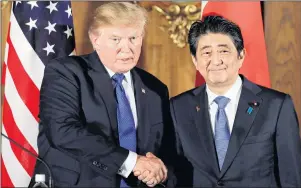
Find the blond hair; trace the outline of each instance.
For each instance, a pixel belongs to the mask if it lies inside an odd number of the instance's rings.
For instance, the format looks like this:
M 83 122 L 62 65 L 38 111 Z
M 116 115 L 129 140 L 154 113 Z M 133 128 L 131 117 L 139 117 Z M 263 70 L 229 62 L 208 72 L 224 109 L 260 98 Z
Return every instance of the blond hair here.
M 103 26 L 113 26 L 117 25 L 128 26 L 136 26 L 145 28 L 145 26 L 147 22 L 147 11 L 143 8 L 135 4 L 128 2 L 112 2 L 101 5 L 97 8 L 96 9 L 93 14 L 91 18 L 88 31 L 90 35 L 92 33 L 97 35 L 98 33 L 98 28 L 102 27 Z

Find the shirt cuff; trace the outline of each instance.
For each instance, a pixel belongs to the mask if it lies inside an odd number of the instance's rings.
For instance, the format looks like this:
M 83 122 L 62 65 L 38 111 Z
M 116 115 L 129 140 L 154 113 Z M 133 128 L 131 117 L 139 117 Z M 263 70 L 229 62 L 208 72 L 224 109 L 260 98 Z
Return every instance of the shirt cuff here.
M 127 178 L 133 170 L 135 166 L 137 159 L 137 154 L 135 152 L 129 151 L 129 155 L 128 156 L 118 171 L 119 172 L 117 173 L 125 178 Z

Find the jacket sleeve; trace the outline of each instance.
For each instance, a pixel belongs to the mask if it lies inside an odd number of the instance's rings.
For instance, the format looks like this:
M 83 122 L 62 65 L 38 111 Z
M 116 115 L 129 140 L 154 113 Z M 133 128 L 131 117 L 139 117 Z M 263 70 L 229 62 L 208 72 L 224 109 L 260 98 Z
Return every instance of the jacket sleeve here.
M 278 163 L 278 171 L 281 187 L 301 187 L 301 143 L 299 133 L 299 126 L 297 117 L 293 103 L 291 97 L 288 95 L 286 95 L 281 108 L 278 119 L 276 130 L 276 144 Z
M 166 166 L 168 170 L 168 175 L 167 180 L 164 184 L 165 186 L 170 187 L 175 187 L 176 183 L 176 179 L 174 171 L 174 166 L 176 153 L 175 140 L 174 129 L 170 113 L 169 96 L 169 92 L 167 87 L 165 87 L 165 90 L 162 102 L 163 109 L 163 117 L 164 127 L 162 139 L 162 143 L 159 152 L 158 157 L 163 161 Z
M 79 86 L 76 75 L 62 63 L 56 61 L 48 64 L 45 69 L 44 76 L 40 92 L 40 120 L 47 138 L 53 147 L 71 156 L 80 162 L 84 162 L 100 173 L 108 177 L 115 176 L 128 155 L 129 151 L 121 147 L 116 145 L 112 139 L 104 135 L 97 135 L 93 134 L 86 129 L 81 108 L 81 96 Z
M 177 123 L 175 109 L 174 99 L 172 98 L 170 101 L 170 107 L 171 115 L 174 127 L 175 135 L 176 150 L 178 155 L 183 155 L 183 150 L 180 138 L 179 137 L 177 129 Z
M 175 143 L 176 153 L 174 157 L 173 158 L 174 173 L 176 180 L 176 187 L 192 187 L 193 185 L 193 168 L 191 164 L 185 156 L 185 154 L 183 148 L 182 142 L 179 135 L 178 126 L 180 126 L 177 120 L 176 110 L 180 107 L 176 105 L 176 100 L 177 99 L 173 98 L 170 101 L 170 110 L 173 123 L 174 127 Z

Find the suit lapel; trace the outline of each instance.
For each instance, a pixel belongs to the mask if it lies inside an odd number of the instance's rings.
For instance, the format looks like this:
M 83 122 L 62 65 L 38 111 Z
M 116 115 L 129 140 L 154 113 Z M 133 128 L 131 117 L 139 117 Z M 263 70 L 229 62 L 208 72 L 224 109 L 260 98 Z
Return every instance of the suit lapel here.
M 105 68 L 99 59 L 99 58 L 96 52 L 94 52 L 89 55 L 89 62 L 92 69 L 88 69 L 88 73 L 92 80 L 95 91 L 99 93 L 107 109 L 112 129 L 115 134 L 114 135 L 115 139 L 118 140 L 117 116 L 116 110 L 117 106 L 117 102 L 116 101 L 112 83 L 111 79 Z
M 219 174 L 219 170 L 215 146 L 211 124 L 208 105 L 208 99 L 207 94 L 205 88 L 205 86 L 201 86 L 201 87 L 194 91 L 195 96 L 194 99 L 195 97 L 194 115 L 196 129 L 198 130 L 199 137 L 201 142 L 200 149 L 203 148 L 205 149 L 203 155 L 203 160 L 209 165 L 205 165 L 207 166 L 217 175 Z
M 256 116 L 260 106 L 256 107 L 253 107 L 253 111 L 250 114 L 246 112 L 251 105 L 249 104 L 255 101 L 261 103 L 262 103 L 262 99 L 256 95 L 261 89 L 256 85 L 248 81 L 246 78 L 242 77 L 243 81 L 243 85 L 239 102 L 231 135 L 227 152 L 222 169 L 221 168 L 220 178 L 223 176 L 233 161 L 239 150 L 244 140 L 248 134 L 253 124 L 253 122 Z
M 140 76 L 135 68 L 131 71 L 133 80 L 135 96 L 136 101 L 137 117 L 138 121 L 137 136 L 137 141 L 139 153 L 143 154 L 147 152 L 148 151 L 144 151 L 148 142 L 150 129 L 150 125 L 148 124 L 147 117 L 147 107 L 146 103 L 147 101 L 147 97 L 149 92 L 147 88 L 143 83 Z

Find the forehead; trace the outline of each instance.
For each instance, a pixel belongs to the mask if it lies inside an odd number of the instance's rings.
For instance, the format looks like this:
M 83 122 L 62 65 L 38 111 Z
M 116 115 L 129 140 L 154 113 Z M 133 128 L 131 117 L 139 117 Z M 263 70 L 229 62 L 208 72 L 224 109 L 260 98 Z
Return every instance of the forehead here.
M 117 36 L 124 37 L 136 35 L 141 35 L 143 32 L 143 27 L 135 26 L 105 26 L 100 28 L 102 34 L 106 36 Z
M 231 48 L 235 48 L 235 46 L 231 37 L 225 34 L 217 33 L 209 33 L 204 35 L 203 35 L 199 38 L 198 47 L 199 48 L 203 48 L 204 46 L 213 47 L 217 47 L 226 45 L 227 47 Z

